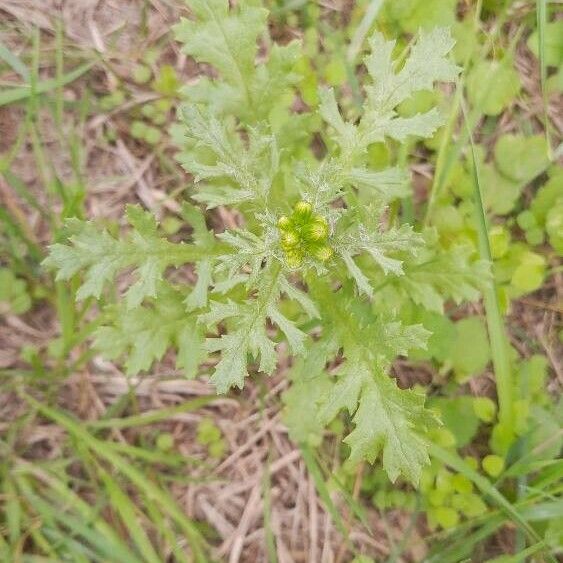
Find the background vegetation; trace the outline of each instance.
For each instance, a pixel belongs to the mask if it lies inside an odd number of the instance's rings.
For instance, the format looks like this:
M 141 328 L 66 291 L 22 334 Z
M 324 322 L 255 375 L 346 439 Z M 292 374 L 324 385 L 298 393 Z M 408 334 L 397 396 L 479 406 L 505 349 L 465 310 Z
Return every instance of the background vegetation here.
M 296 66 L 296 105 L 319 107 L 318 85 L 333 85 L 345 110 L 353 111 L 363 98 L 358 79 L 367 36 L 376 28 L 405 48 L 417 30 L 449 25 L 457 43 L 452 57 L 463 70 L 457 88 L 423 92 L 402 103 L 399 114 L 409 116 L 438 104 L 448 120 L 429 141 L 371 146 L 369 160 L 374 169 L 394 162 L 411 166 L 413 191 L 393 209 L 410 223 L 435 226 L 444 248 L 463 242 L 490 253 L 496 283 L 477 304 L 447 307 L 446 315 L 405 309 L 403 317 L 432 331 L 428 349 L 396 360 L 392 372 L 402 387 L 423 389 L 445 424 L 433 433 L 432 464 L 424 470 L 419 490 L 400 480 L 392 485 L 378 464 L 350 464 L 341 439 L 351 420 L 343 415 L 320 438 L 307 424 L 308 404 L 293 412 L 279 397 L 300 371 L 283 356 L 273 377 L 249 379 L 244 391 L 218 397 L 206 379 L 185 379 L 168 353 L 147 374 L 130 377 L 126 373 L 150 366 L 153 352 L 140 318 L 131 320 L 127 357 L 109 362 L 93 347 L 91 337 L 100 321 L 91 298 L 75 304 L 80 279 L 58 282 L 42 265 L 49 244 L 64 240 L 66 218 L 95 219 L 115 234 L 124 226 L 124 205 L 137 202 L 157 216 L 166 235 L 182 236 L 184 225 L 181 204 L 193 183 L 175 160 L 174 110 L 199 75 L 213 72 L 182 54 L 170 29 L 187 10 L 181 2 L 158 0 L 40 2 L 29 0 L 0 0 L 0 555 L 2 561 L 301 561 L 555 561 L 563 543 L 561 392 L 561 318 L 563 231 L 562 148 L 563 22 L 557 2 L 418 0 L 331 2 L 269 1 L 271 35 L 282 44 L 297 37 L 304 44 Z M 237 217 L 220 206 L 207 214 L 208 224 L 216 230 L 236 225 Z

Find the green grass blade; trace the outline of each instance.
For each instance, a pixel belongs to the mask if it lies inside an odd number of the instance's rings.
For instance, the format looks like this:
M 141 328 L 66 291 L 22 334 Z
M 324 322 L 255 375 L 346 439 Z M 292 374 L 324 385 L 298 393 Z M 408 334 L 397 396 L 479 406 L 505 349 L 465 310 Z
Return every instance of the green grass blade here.
M 22 77 L 24 81 L 29 82 L 30 78 L 29 71 L 25 64 L 20 60 L 18 56 L 13 53 L 0 40 L 0 59 L 4 60 L 12 69 Z
M 438 460 L 470 479 L 482 493 L 486 495 L 516 524 L 535 542 L 541 541 L 534 529 L 530 526 L 526 520 L 502 494 L 484 477 L 478 473 L 468 465 L 455 453 L 450 452 L 433 443 L 428 443 L 429 453 Z
M 88 544 L 100 554 L 99 560 L 110 559 L 117 559 L 126 563 L 141 563 L 121 542 L 117 543 L 109 536 L 98 528 L 94 527 L 90 521 L 82 515 L 73 511 L 74 506 L 70 504 L 63 505 L 55 499 L 47 502 L 33 490 L 30 482 L 24 476 L 19 476 L 16 481 L 21 494 L 26 498 L 35 511 L 52 526 L 56 523 L 75 535 L 88 542 Z
M 275 538 L 271 524 L 271 510 L 272 506 L 270 470 L 270 454 L 269 452 L 265 470 L 263 473 L 262 482 L 263 512 L 263 518 L 266 541 L 266 547 L 268 563 L 278 563 Z
M 61 79 L 49 79 L 37 82 L 34 92 L 31 83 L 21 86 L 12 88 L 0 93 L 0 107 L 5 105 L 24 100 L 33 95 L 43 94 L 60 87 L 65 86 L 75 81 L 91 69 L 98 61 L 90 61 L 79 66 L 68 73 L 63 75 Z
M 536 0 L 536 16 L 538 32 L 538 52 L 540 68 L 540 77 L 543 105 L 545 134 L 548 147 L 548 152 L 551 158 L 552 152 L 550 134 L 550 123 L 548 113 L 548 103 L 546 83 L 547 81 L 547 69 L 545 49 L 546 37 L 547 15 L 547 0 Z
M 127 460 L 118 455 L 114 450 L 107 448 L 105 443 L 95 438 L 81 426 L 81 423 L 58 411 L 39 402 L 30 396 L 26 395 L 23 397 L 45 416 L 53 420 L 63 427 L 76 439 L 98 456 L 111 464 L 114 468 L 130 480 L 143 494 L 159 503 L 162 507 L 185 533 L 190 541 L 190 546 L 197 561 L 207 561 L 203 551 L 205 543 L 204 539 L 195 525 L 180 509 L 168 492 L 160 488 L 151 481 L 139 470 Z
M 217 396 L 202 396 L 173 406 L 151 411 L 141 414 L 123 418 L 106 419 L 88 423 L 89 427 L 97 429 L 104 428 L 120 429 L 152 424 L 166 420 L 177 414 L 185 413 L 194 411 L 208 404 L 217 399 Z
M 137 547 L 139 553 L 142 554 L 143 558 L 150 563 L 160 563 L 160 560 L 144 530 L 138 521 L 137 512 L 134 505 L 116 482 L 112 479 L 110 475 L 99 466 L 98 471 L 108 494 L 111 504 L 119 514 L 123 523 L 127 529 L 131 538 Z
M 313 479 L 318 493 L 325 506 L 329 512 L 335 524 L 342 535 L 348 542 L 348 533 L 347 531 L 340 513 L 334 504 L 331 498 L 320 468 L 317 463 L 311 450 L 306 444 L 300 444 L 301 453 L 309 473 Z
M 510 362 L 508 341 L 497 295 L 497 288 L 493 277 L 487 285 L 484 294 L 485 309 L 496 382 L 499 405 L 499 420 L 508 428 L 513 428 L 513 395 L 514 387 Z M 486 214 L 482 194 L 482 190 L 472 134 L 463 102 L 462 104 L 464 117 L 470 144 L 473 175 L 473 183 L 480 257 L 492 265 L 493 263 L 489 240 Z

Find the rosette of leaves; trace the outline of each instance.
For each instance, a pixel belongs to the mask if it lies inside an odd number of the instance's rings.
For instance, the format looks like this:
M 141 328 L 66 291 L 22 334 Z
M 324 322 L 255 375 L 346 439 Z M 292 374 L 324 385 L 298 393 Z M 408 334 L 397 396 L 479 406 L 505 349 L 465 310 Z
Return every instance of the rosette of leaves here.
M 174 28 L 185 54 L 214 68 L 213 75 L 183 89 L 185 102 L 179 109 L 180 122 L 172 134 L 181 147 L 177 158 L 195 180 L 193 199 L 211 210 L 221 205 L 235 211 L 240 226 L 216 234 L 208 229 L 201 211 L 190 203 L 184 206 L 184 217 L 194 230 L 190 240 L 175 242 L 165 239 L 151 215 L 131 207 L 128 214 L 132 229 L 124 238 L 113 237 L 89 223 L 70 222 L 68 244 L 54 244 L 46 264 L 58 270 L 58 279 L 67 279 L 81 272 L 85 277 L 77 298 L 98 297 L 121 270 L 134 268 L 136 280 L 127 290 L 124 301 L 105 310 L 104 322 L 95 339 L 100 350 L 128 358 L 129 373 L 145 370 L 170 347 L 180 348 L 178 367 L 191 366 L 190 376 L 203 358 L 215 360 L 211 381 L 221 393 L 243 385 L 250 372 L 272 373 L 277 367 L 277 345 L 284 341 L 294 358 L 293 386 L 285 396 L 287 423 L 295 440 L 314 439 L 342 409 L 353 417 L 354 429 L 346 438 L 354 460 L 381 458 L 391 480 L 401 474 L 416 484 L 427 461 L 425 431 L 436 423 L 434 415 L 424 407 L 424 396 L 399 388 L 388 373 L 392 360 L 411 349 L 424 346 L 429 333 L 420 325 L 403 326 L 391 301 L 381 298 L 380 288 L 391 287 L 399 295 L 440 311 L 445 299 L 475 299 L 485 266 L 472 263 L 465 252 L 455 248 L 448 254 L 437 249 L 435 236 L 387 220 L 387 204 L 408 194 L 408 172 L 396 168 L 374 171 L 367 166 L 367 149 L 372 143 L 432 135 L 443 119 L 436 109 L 404 119 L 394 109 L 415 92 L 433 89 L 437 81 L 454 81 L 459 69 L 447 57 L 454 43 L 445 29 L 419 35 L 403 63 L 393 61 L 394 42 L 377 33 L 370 38 L 370 53 L 366 58 L 365 102 L 361 115 L 348 119 L 341 113 L 334 91 L 321 89 L 319 109 L 295 113 L 292 108 L 299 76 L 294 70 L 300 44 L 274 45 L 268 35 L 267 12 L 254 1 L 241 1 L 232 9 L 227 0 L 189 0 L 190 15 Z M 322 137 L 327 150 L 321 161 L 303 148 L 315 132 Z M 194 286 L 179 281 L 175 268 L 192 265 L 198 277 Z M 334 374 L 324 368 L 338 357 L 339 367 Z M 127 331 L 128 318 L 139 334 Z M 132 363 L 132 354 L 143 355 Z

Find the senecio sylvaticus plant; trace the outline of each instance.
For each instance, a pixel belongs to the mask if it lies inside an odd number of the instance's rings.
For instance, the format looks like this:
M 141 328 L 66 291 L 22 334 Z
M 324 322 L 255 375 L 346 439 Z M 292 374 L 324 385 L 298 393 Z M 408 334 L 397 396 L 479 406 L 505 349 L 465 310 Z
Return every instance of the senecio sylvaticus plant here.
M 220 394 L 244 385 L 249 374 L 275 372 L 280 345 L 291 357 L 290 386 L 284 397 L 286 421 L 294 439 L 315 441 L 325 426 L 346 409 L 351 416 L 350 433 L 344 438 L 352 460 L 374 461 L 379 455 L 391 480 L 401 475 L 416 484 L 427 458 L 426 433 L 438 421 L 420 393 L 399 388 L 389 372 L 392 361 L 414 348 L 423 347 L 430 333 L 421 325 L 405 323 L 398 313 L 404 303 L 441 312 L 445 301 L 477 300 L 481 281 L 487 277 L 487 264 L 473 259 L 466 246 L 441 247 L 433 229 L 416 229 L 387 210 L 402 198 L 412 196 L 408 172 L 399 168 L 371 169 L 369 147 L 391 142 L 395 148 L 409 137 L 431 137 L 443 120 L 437 109 L 402 118 L 395 108 L 417 91 L 434 89 L 437 82 L 455 81 L 460 69 L 447 56 L 454 44 L 447 29 L 420 33 L 407 51 L 395 58 L 396 44 L 377 32 L 369 38 L 369 49 L 358 74 L 362 83 L 363 107 L 342 112 L 333 89 L 320 88 L 318 108 L 298 102 L 299 73 L 295 71 L 301 48 L 299 41 L 276 45 L 268 35 L 267 12 L 257 1 L 241 0 L 232 8 L 226 0 L 188 0 L 190 14 L 173 29 L 184 53 L 211 69 L 194 84 L 184 86 L 178 123 L 171 133 L 179 147 L 178 161 L 194 177 L 194 188 L 181 208 L 187 235 L 172 239 L 164 234 L 152 213 L 131 205 L 125 213 L 130 227 L 124 236 L 116 236 L 90 222 L 73 219 L 66 226 L 68 242 L 53 244 L 45 264 L 56 270 L 59 281 L 81 276 L 76 299 L 100 299 L 101 324 L 95 331 L 94 346 L 111 359 L 123 359 L 128 375 L 148 370 L 172 347 L 176 353 L 176 365 L 188 378 L 202 375 L 201 364 L 213 365 L 210 380 Z M 211 215 L 217 206 L 231 211 L 240 226 L 219 232 L 209 229 L 203 208 Z M 110 303 L 108 285 L 117 290 L 116 277 L 125 270 L 134 272 L 122 297 Z M 177 269 L 192 265 L 198 281 L 186 283 Z

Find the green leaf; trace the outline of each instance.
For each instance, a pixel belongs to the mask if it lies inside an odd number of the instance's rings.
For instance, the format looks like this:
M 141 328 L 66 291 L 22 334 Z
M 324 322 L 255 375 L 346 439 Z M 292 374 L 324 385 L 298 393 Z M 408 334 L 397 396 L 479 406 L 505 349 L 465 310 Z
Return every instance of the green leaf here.
M 304 335 L 277 311 L 275 305 L 280 293 L 279 280 L 280 272 L 278 266 L 274 265 L 266 269 L 256 288 L 257 294 L 256 298 L 242 305 L 231 302 L 225 303 L 211 303 L 211 312 L 200 317 L 200 322 L 212 326 L 221 321 L 231 318 L 235 328 L 218 338 L 207 339 L 206 347 L 209 352 L 222 352 L 211 378 L 219 393 L 224 393 L 234 386 L 242 388 L 248 375 L 247 356 L 250 355 L 259 361 L 259 370 L 268 374 L 272 373 L 276 367 L 277 359 L 274 342 L 269 337 L 266 330 L 266 320 L 271 314 L 289 335 L 291 345 L 301 352 Z
M 473 400 L 473 409 L 477 417 L 482 421 L 486 423 L 490 423 L 494 420 L 496 413 L 496 405 L 490 398 L 486 397 L 475 397 Z
M 126 238 L 116 239 L 105 230 L 99 230 L 92 222 L 83 222 L 77 219 L 69 219 L 66 224 L 70 245 L 56 243 L 49 247 L 50 253 L 43 263 L 46 267 L 57 269 L 56 280 L 68 280 L 79 272 L 84 272 L 84 280 L 77 292 L 77 300 L 92 297 L 99 298 L 106 284 L 113 281 L 117 274 L 129 267 L 134 267 L 136 280 L 126 292 L 126 300 L 129 308 L 137 307 L 146 297 L 155 297 L 157 287 L 166 268 L 171 265 L 176 266 L 192 261 L 200 257 L 205 251 L 186 244 L 174 244 L 159 236 L 155 219 L 150 213 L 130 205 L 127 210 L 127 218 L 133 229 Z
M 322 440 L 324 425 L 320 420 L 316 406 L 331 388 L 331 383 L 325 372 L 325 366 L 337 351 L 334 340 L 318 340 L 308 348 L 306 357 L 297 359 L 296 363 L 289 375 L 292 382 L 290 389 L 283 394 L 284 410 L 283 414 L 284 422 L 287 426 L 292 440 L 298 443 L 308 444 L 314 447 L 318 446 Z
M 438 28 L 426 33 L 421 31 L 404 65 L 398 73 L 394 72 L 391 56 L 395 45 L 395 41 L 385 41 L 382 34 L 376 33 L 370 39 L 371 54 L 365 60 L 366 66 L 374 82 L 373 86 L 368 88 L 368 96 L 374 110 L 383 113 L 392 109 L 416 92 L 423 90 L 432 90 L 435 82 L 440 81 L 448 82 L 456 79 L 461 69 L 446 57 L 455 44 L 448 29 Z
M 501 173 L 506 177 L 520 184 L 526 184 L 534 178 L 545 169 L 549 162 L 547 142 L 543 135 L 528 136 L 507 134 L 500 137 L 496 143 L 494 151 L 496 164 Z
M 186 170 L 194 175 L 197 184 L 203 180 L 214 183 L 220 182 L 219 186 L 202 190 L 194 196 L 194 200 L 206 203 L 210 209 L 219 205 L 232 205 L 265 197 L 270 190 L 274 175 L 277 173 L 279 155 L 275 138 L 259 129 L 250 132 L 247 149 L 233 127 L 226 121 L 220 121 L 207 109 L 192 105 L 187 105 L 182 108 L 182 116 L 187 128 L 187 136 L 188 142 L 178 156 L 178 160 Z
M 25 280 L 17 278 L 11 270 L 7 268 L 0 268 L 0 314 L 5 314 L 9 312 L 16 315 L 20 315 L 25 313 L 32 307 L 32 300 Z
M 461 448 L 469 444 L 477 432 L 479 424 L 479 421 L 473 410 L 473 398 L 466 396 L 461 396 L 457 397 L 440 397 L 432 399 L 428 404 L 429 408 L 437 408 L 439 412 L 440 418 L 444 425 L 455 437 L 455 444 L 457 448 Z
M 430 137 L 443 121 L 436 109 L 406 118 L 398 117 L 395 108 L 414 93 L 423 90 L 431 90 L 436 81 L 454 81 L 460 69 L 446 57 L 454 44 L 449 32 L 444 29 L 436 29 L 428 33 L 420 32 L 417 40 L 413 45 L 409 56 L 401 69 L 396 74 L 392 56 L 395 42 L 385 40 L 382 34 L 376 33 L 369 40 L 371 53 L 365 59 L 366 66 L 373 81 L 372 85 L 366 87 L 367 99 L 363 116 L 358 125 L 347 122 L 341 116 L 332 90 L 321 91 L 320 113 L 324 120 L 334 128 L 335 140 L 345 155 L 362 154 L 370 144 L 384 140 L 387 136 L 403 142 L 409 135 Z
M 494 60 L 480 60 L 470 72 L 467 78 L 467 88 L 468 98 L 473 107 L 478 108 L 483 114 L 493 116 L 499 115 L 505 108 L 509 106 L 519 93 L 521 88 L 520 78 L 517 72 L 513 67 L 513 61 L 508 57 L 500 61 Z
M 556 67 L 563 63 L 563 20 L 557 20 L 552 22 L 548 22 L 545 27 L 545 65 Z M 527 45 L 537 58 L 539 58 L 538 38 L 539 38 L 538 30 L 536 30 L 528 37 Z
M 415 302 L 430 310 L 442 313 L 444 302 L 448 299 L 452 299 L 457 303 L 464 301 L 476 301 L 480 296 L 480 291 L 490 278 L 490 269 L 488 263 L 482 260 L 472 261 L 470 257 L 473 251 L 470 247 L 460 245 L 452 247 L 448 250 L 437 248 L 434 255 L 426 251 L 415 261 L 410 262 L 405 265 L 405 275 L 393 280 L 393 284 L 408 295 Z
M 166 284 L 160 284 L 153 303 L 147 306 L 130 309 L 120 304 L 108 310 L 105 324 L 98 328 L 95 333 L 94 346 L 108 358 L 113 359 L 125 357 L 125 364 L 128 375 L 134 375 L 140 372 L 149 370 L 154 362 L 160 360 L 170 347 L 177 349 L 176 366 L 184 370 L 187 377 L 195 377 L 199 365 L 204 358 L 203 353 L 204 335 L 195 318 L 186 314 L 183 305 L 184 295 Z
M 188 5 L 198 21 L 191 21 L 184 18 L 174 28 L 176 39 L 183 44 L 182 50 L 199 61 L 212 65 L 220 74 L 223 81 L 232 89 L 231 93 L 242 103 L 251 108 L 253 103 L 250 92 L 250 86 L 255 70 L 255 59 L 257 51 L 257 38 L 265 31 L 267 11 L 257 7 L 250 1 L 239 2 L 237 9 L 230 10 L 228 0 L 189 0 Z
M 424 397 L 408 390 L 400 390 L 392 380 L 382 373 L 376 380 L 368 380 L 363 384 L 358 408 L 353 417 L 355 428 L 345 440 L 351 447 L 350 460 L 355 461 L 366 458 L 371 464 L 382 451 L 384 467 L 391 481 L 395 481 L 399 475 L 403 475 L 416 486 L 418 484 L 423 466 L 429 462 L 424 440 L 417 434 L 436 422 L 424 407 Z
M 526 293 L 534 291 L 542 285 L 545 277 L 547 264 L 545 259 L 542 255 L 529 251 L 524 251 L 520 256 L 520 261 L 513 273 L 511 279 L 511 285 L 520 293 Z
M 392 2 L 384 3 L 383 12 L 383 17 L 397 23 L 406 33 L 415 33 L 420 29 L 431 29 L 437 26 L 451 26 L 455 21 L 456 0 L 395 0 Z
M 487 332 L 485 324 L 480 317 L 474 316 L 464 318 L 456 323 L 456 340 L 452 349 L 450 360 L 457 376 L 462 379 L 482 373 L 491 359 L 491 356 Z
M 409 356 L 415 359 L 428 359 L 433 358 L 443 363 L 448 357 L 456 339 L 456 328 L 454 323 L 446 316 L 429 310 L 421 309 L 414 319 L 422 324 L 431 334 L 428 341 L 426 350 L 418 349 L 412 350 Z
M 399 322 L 392 323 L 368 313 L 356 300 L 351 286 L 340 289 L 340 296 L 325 313 L 326 328 L 332 336 L 343 348 L 343 354 L 346 362 L 329 390 L 320 398 L 319 421 L 326 424 L 342 409 L 346 408 L 353 417 L 355 429 L 345 440 L 351 446 L 351 461 L 366 459 L 371 463 L 382 451 L 384 468 L 393 481 L 401 474 L 416 484 L 423 466 L 428 460 L 424 443 L 420 435 L 436 423 L 431 412 L 424 409 L 424 397 L 411 391 L 399 389 L 394 381 L 385 374 L 386 358 L 393 358 L 398 354 L 405 354 L 412 348 L 424 346 L 429 333 L 419 325 L 403 327 Z M 313 284 L 314 295 L 323 302 L 332 295 L 330 288 L 318 282 Z

